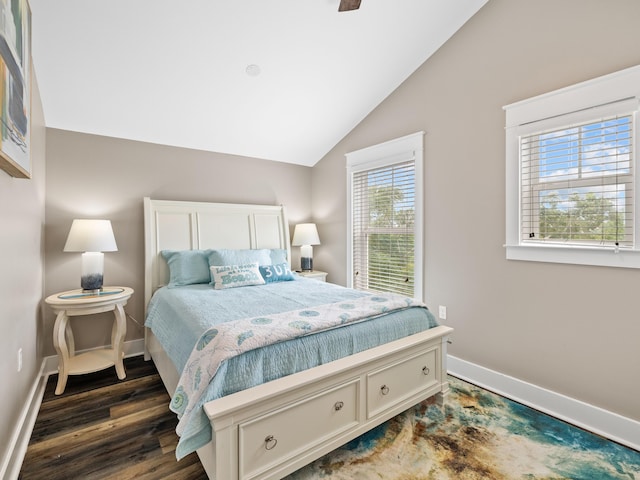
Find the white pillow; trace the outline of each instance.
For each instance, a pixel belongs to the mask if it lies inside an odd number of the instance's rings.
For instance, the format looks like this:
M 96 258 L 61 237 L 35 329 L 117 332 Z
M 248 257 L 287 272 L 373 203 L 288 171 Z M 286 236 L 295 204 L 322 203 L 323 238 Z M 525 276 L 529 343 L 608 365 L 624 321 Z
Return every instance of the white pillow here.
M 250 263 L 252 264 L 216 266 L 211 266 L 210 269 L 215 289 L 224 289 L 245 286 L 265 284 L 265 280 L 260 273 L 258 263 Z

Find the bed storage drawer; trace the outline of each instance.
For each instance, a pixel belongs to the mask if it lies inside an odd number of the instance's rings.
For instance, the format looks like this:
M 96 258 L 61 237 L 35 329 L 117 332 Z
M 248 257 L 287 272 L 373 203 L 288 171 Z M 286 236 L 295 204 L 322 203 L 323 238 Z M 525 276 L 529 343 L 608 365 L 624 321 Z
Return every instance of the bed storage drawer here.
M 239 425 L 239 460 L 240 478 L 246 479 L 261 478 L 261 474 L 268 469 L 317 445 L 329 438 L 353 427 L 359 423 L 358 396 L 360 382 L 357 378 L 288 406 Z
M 438 347 L 428 350 L 386 366 L 367 375 L 367 419 L 376 416 L 407 398 L 417 394 L 437 384 L 439 380 L 437 373 L 437 358 Z

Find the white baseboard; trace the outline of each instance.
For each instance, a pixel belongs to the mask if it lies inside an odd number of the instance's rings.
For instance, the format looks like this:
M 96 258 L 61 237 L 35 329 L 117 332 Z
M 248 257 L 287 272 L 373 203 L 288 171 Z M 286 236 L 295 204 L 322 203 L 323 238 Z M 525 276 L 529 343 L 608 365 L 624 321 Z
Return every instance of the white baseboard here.
M 449 355 L 448 360 L 448 372 L 452 375 L 542 412 L 599 435 L 634 449 L 640 451 L 640 422 L 566 396 L 497 372 Z
M 49 375 L 57 373 L 58 357 L 55 355 L 43 358 L 40 372 L 30 391 L 29 396 L 21 413 L 19 421 L 12 435 L 5 455 L 0 466 L 0 478 L 6 480 L 17 480 L 33 429 L 36 421 Z M 142 355 L 144 351 L 144 338 L 125 342 L 123 348 L 125 357 Z
M 18 478 L 22 464 L 37 417 L 46 384 L 46 376 L 43 375 L 44 361 L 39 373 L 31 389 L 20 414 L 18 422 L 14 431 L 9 440 L 5 454 L 0 467 L 0 478 L 7 480 L 15 480 Z

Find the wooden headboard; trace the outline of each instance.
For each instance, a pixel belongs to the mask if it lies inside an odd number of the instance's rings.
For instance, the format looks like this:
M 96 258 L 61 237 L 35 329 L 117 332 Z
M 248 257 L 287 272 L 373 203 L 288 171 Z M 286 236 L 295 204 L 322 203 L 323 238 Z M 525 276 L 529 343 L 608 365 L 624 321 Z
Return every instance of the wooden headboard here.
M 289 229 L 284 206 L 215 203 L 156 200 L 145 196 L 144 201 L 145 257 L 145 311 L 154 291 L 168 282 L 168 268 L 160 253 L 164 249 L 179 250 L 186 250 L 216 248 L 225 249 L 241 249 L 282 248 L 287 250 L 287 259 L 291 260 Z

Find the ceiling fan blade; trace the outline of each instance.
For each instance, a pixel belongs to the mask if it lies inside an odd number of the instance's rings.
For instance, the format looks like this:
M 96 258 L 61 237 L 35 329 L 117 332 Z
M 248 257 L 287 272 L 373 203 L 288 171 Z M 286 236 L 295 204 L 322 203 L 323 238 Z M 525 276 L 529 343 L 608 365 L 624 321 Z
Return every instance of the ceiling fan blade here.
M 338 12 L 344 11 L 357 10 L 360 6 L 361 0 L 341 0 L 339 6 Z

